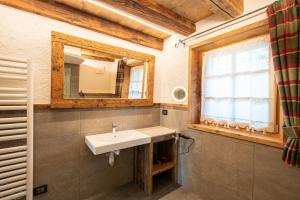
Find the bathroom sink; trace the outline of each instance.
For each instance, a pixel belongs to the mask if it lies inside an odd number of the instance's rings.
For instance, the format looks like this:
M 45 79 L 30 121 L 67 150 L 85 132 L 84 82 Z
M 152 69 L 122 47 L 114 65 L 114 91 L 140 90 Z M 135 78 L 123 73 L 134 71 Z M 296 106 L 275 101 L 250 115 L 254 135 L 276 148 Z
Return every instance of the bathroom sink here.
M 151 142 L 151 137 L 136 130 L 127 130 L 125 131 L 120 131 L 113 133 L 108 133 L 100 134 L 85 136 L 85 142 L 90 149 L 93 153 L 95 155 L 101 154 L 127 148 L 141 145 L 146 144 Z

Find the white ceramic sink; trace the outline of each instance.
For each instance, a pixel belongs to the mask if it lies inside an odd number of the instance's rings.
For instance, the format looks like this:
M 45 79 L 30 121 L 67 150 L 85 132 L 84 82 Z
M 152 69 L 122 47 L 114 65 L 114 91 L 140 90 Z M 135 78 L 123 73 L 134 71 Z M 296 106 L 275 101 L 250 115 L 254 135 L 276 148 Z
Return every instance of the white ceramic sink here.
M 101 154 L 127 148 L 141 145 L 146 144 L 151 142 L 151 137 L 136 130 L 127 130 L 125 131 L 119 131 L 115 133 L 108 133 L 100 134 L 85 136 L 85 142 L 90 149 L 93 153 L 95 155 Z

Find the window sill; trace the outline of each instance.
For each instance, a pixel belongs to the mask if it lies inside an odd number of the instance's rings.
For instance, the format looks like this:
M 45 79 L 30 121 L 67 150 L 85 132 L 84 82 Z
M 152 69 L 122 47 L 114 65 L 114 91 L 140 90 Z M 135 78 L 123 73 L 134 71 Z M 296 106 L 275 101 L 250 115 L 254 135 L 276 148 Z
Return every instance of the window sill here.
M 201 131 L 215 134 L 229 137 L 242 140 L 260 144 L 262 144 L 278 148 L 282 148 L 283 146 L 283 140 L 278 133 L 278 135 L 264 135 L 240 131 L 225 129 L 226 128 L 212 127 L 207 125 L 197 124 L 188 124 L 187 127 L 193 129 Z

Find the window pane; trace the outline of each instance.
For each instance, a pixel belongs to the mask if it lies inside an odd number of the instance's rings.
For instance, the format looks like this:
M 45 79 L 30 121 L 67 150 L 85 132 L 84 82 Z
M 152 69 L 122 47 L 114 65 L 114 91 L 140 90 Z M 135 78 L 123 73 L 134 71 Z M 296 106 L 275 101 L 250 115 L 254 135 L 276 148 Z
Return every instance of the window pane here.
M 234 82 L 235 97 L 251 97 L 251 90 L 250 92 L 251 85 L 250 87 L 251 75 L 249 74 L 244 74 L 242 75 L 238 75 L 234 77 L 235 81 Z
M 268 44 L 267 44 L 263 46 L 253 47 L 254 48 L 247 51 L 237 52 L 236 57 L 237 67 L 236 72 L 255 71 L 259 70 L 268 69 L 269 65 L 269 51 Z
M 229 76 L 224 76 L 226 77 L 216 78 L 209 78 L 204 84 L 204 96 L 207 97 L 231 97 L 232 95 L 232 78 Z
M 230 123 L 246 123 L 255 128 L 266 128 L 270 130 L 274 124 L 274 114 L 273 110 L 274 100 L 272 89 L 273 86 L 272 81 L 271 68 L 269 60 L 270 53 L 269 46 L 269 38 L 264 36 L 236 44 L 223 48 L 218 49 L 205 53 L 204 60 L 202 92 L 202 120 L 208 118 L 216 120 L 224 120 Z
M 269 98 L 270 96 L 270 81 L 269 72 L 264 72 L 266 73 L 256 73 L 252 75 L 251 84 L 251 89 L 253 96 L 254 97 Z
M 222 120 L 231 119 L 232 117 L 232 101 L 227 99 L 220 99 L 216 100 L 212 99 L 206 99 L 204 105 L 204 109 L 203 113 L 205 117 L 215 119 Z
M 267 123 L 269 120 L 269 102 L 266 100 L 254 100 L 250 103 L 252 103 L 251 109 L 252 107 L 251 118 L 252 120 L 258 122 L 262 122 Z
M 236 122 L 238 122 L 247 123 L 251 117 L 251 103 L 249 99 L 239 99 L 234 102 L 234 109 L 235 117 L 234 115 L 235 121 Z
M 142 98 L 143 80 L 143 75 L 144 67 L 142 66 L 138 66 L 136 67 L 132 67 L 131 69 L 130 76 L 130 80 L 129 93 L 128 98 Z
M 207 64 L 211 67 L 207 67 L 206 70 L 205 74 L 207 77 L 212 76 L 219 75 L 228 74 L 232 73 L 232 55 L 228 54 L 225 54 L 217 52 L 214 55 L 213 51 L 212 53 L 209 53 L 205 54 L 205 55 L 207 62 Z

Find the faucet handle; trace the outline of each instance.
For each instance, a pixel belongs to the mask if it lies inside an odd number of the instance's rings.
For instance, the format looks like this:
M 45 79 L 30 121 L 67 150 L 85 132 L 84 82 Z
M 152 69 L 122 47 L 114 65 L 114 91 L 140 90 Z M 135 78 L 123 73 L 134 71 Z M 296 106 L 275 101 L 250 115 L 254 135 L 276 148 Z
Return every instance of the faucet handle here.
M 112 128 L 118 128 L 118 126 L 116 124 L 112 123 Z

